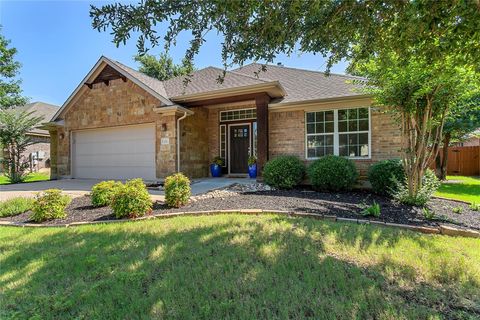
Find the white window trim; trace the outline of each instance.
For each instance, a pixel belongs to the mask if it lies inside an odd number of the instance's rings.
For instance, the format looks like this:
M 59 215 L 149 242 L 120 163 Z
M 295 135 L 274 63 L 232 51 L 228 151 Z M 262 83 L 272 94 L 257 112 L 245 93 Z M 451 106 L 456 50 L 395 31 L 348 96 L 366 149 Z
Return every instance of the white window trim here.
M 225 124 L 221 124 L 219 127 L 219 156 L 222 157 L 222 143 L 221 134 L 222 126 L 225 130 L 225 151 L 224 149 L 225 154 L 223 158 L 224 159 L 224 163 L 223 167 L 226 167 L 228 162 L 228 151 L 227 153 L 228 145 L 228 141 L 227 125 Z
M 307 138 L 308 136 L 331 135 L 332 133 L 307 134 L 307 114 L 309 113 L 327 111 L 332 111 L 332 109 L 322 109 L 320 110 L 309 110 L 304 113 L 304 117 L 305 121 L 304 125 L 305 137 L 305 160 L 314 160 L 322 158 L 320 157 L 308 157 L 308 151 Z M 353 157 L 347 156 L 346 158 L 354 160 L 371 160 L 372 155 L 371 148 L 371 133 L 372 129 L 371 116 L 371 107 L 366 107 L 368 110 L 368 120 L 369 124 L 368 137 L 368 157 L 357 156 Z M 334 115 L 334 130 L 333 134 L 334 138 L 334 155 L 339 155 L 339 141 L 338 120 L 338 109 L 333 109 Z M 342 134 L 353 133 L 351 134 L 360 133 L 365 133 L 366 131 L 355 131 L 350 132 L 342 132 Z M 343 109 L 353 109 L 366 108 L 363 106 L 354 107 L 342 108 Z
M 251 120 L 256 119 L 256 115 L 255 117 L 250 117 L 237 119 L 227 120 L 222 120 L 222 114 L 225 113 L 237 111 L 250 110 L 256 110 L 256 108 L 245 108 L 241 109 L 236 109 L 226 110 L 220 111 L 219 116 L 219 122 L 229 122 L 236 121 Z

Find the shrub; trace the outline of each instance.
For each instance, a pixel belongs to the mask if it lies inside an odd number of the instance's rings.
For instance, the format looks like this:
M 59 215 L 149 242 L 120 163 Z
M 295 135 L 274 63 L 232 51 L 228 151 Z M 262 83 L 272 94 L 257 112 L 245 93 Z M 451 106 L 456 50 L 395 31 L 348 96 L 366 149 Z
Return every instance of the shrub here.
M 91 191 L 91 201 L 93 206 L 97 207 L 106 206 L 110 205 L 116 192 L 122 185 L 122 183 L 113 181 L 103 181 L 94 185 Z
M 304 176 L 305 172 L 305 166 L 302 161 L 298 158 L 294 156 L 280 156 L 267 162 L 264 167 L 263 171 L 263 175 L 265 183 L 271 186 L 281 189 L 290 189 L 298 185 L 302 180 Z
M 480 203 L 472 202 L 469 206 L 470 210 L 475 211 L 480 211 Z
M 396 191 L 392 194 L 395 199 L 400 202 L 405 204 L 417 206 L 424 206 L 428 202 L 439 187 L 440 186 L 440 182 L 433 171 L 431 169 L 427 169 L 424 175 L 422 188 L 418 192 L 417 196 L 410 196 L 405 181 L 401 182 L 397 180 L 397 186 Z
M 435 214 L 434 211 L 429 209 L 430 208 L 424 207 L 422 210 L 424 218 L 427 220 L 433 220 L 435 218 Z
M 17 215 L 30 210 L 31 209 L 33 205 L 34 199 L 30 198 L 21 197 L 17 197 L 1 202 L 0 203 L 0 217 L 8 217 Z
M 33 205 L 32 209 L 33 213 L 31 216 L 32 221 L 41 222 L 48 220 L 56 219 L 65 218 L 67 214 L 66 215 L 65 209 L 71 201 L 71 198 L 67 195 L 62 194 L 62 191 L 58 189 L 48 189 L 43 192 L 39 192 L 36 196 Z
M 352 160 L 334 155 L 329 155 L 314 161 L 308 168 L 308 175 L 314 189 L 319 190 L 338 191 L 351 189 L 355 184 L 358 177 L 358 172 Z
M 165 201 L 168 206 L 177 208 L 182 206 L 188 203 L 191 194 L 190 181 L 188 178 L 181 173 L 177 173 L 167 177 L 165 180 L 164 188 L 165 192 Z
M 381 213 L 381 208 L 379 204 L 374 201 L 373 200 L 373 204 L 370 206 L 366 206 L 361 212 L 363 216 L 368 216 L 379 217 Z
M 378 162 L 370 166 L 368 173 L 368 179 L 372 186 L 373 191 L 376 193 L 385 195 L 394 193 L 397 189 L 397 181 L 405 181 L 405 175 L 404 170 L 400 160 L 391 159 Z
M 128 181 L 123 185 L 118 186 L 112 201 L 110 205 L 116 218 L 130 217 L 131 218 L 139 217 L 144 215 L 152 210 L 152 202 L 147 189 L 142 179 L 133 179 Z
M 458 207 L 454 207 L 453 206 L 452 211 L 457 214 L 461 214 L 463 212 L 463 208 L 460 206 L 456 206 Z

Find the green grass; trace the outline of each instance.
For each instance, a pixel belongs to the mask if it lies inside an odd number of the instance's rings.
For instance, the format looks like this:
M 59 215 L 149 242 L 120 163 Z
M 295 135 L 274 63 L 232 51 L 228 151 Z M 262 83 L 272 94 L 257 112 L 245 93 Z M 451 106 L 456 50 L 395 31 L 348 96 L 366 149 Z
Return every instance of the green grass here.
M 29 210 L 32 208 L 34 200 L 30 198 L 21 197 L 17 197 L 11 199 L 0 202 L 0 217 L 5 217 L 14 216 L 20 214 Z
M 447 180 L 457 180 L 461 182 L 455 183 L 443 183 L 438 190 L 435 195 L 446 198 L 451 199 L 466 201 L 470 203 L 475 202 L 480 204 L 480 178 L 473 177 L 457 176 L 447 176 Z
M 65 319 L 296 319 L 409 319 L 478 318 L 480 308 L 480 239 L 425 235 L 404 230 L 270 215 L 251 216 L 229 215 L 191 217 L 66 228 L 25 228 L 3 227 L 0 232 L 0 318 Z
M 50 175 L 43 173 L 30 173 L 26 178 L 24 182 L 25 183 L 30 182 L 41 181 L 45 181 L 50 179 Z M 9 184 L 10 184 L 9 180 L 4 175 L 0 175 L 0 185 Z

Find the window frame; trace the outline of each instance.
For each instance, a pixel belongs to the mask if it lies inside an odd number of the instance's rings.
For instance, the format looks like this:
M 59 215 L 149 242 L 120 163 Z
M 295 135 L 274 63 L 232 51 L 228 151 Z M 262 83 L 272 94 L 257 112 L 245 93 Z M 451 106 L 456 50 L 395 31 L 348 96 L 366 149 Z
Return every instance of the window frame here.
M 249 120 L 253 120 L 257 118 L 256 115 L 256 108 L 244 108 L 240 109 L 237 109 L 223 110 L 219 112 L 219 122 L 225 123 L 224 122 L 242 121 Z M 241 117 L 238 119 L 227 119 L 223 120 L 222 118 L 222 114 L 227 114 L 230 112 L 236 112 L 239 111 L 253 111 L 254 114 L 255 112 L 255 115 L 250 117 Z
M 338 127 L 339 123 L 338 118 L 338 111 L 348 109 L 355 109 L 368 108 L 368 157 L 356 156 L 343 156 L 343 157 L 354 160 L 371 160 L 372 156 L 371 135 L 372 130 L 371 113 L 371 106 L 357 106 L 355 107 L 346 107 L 331 109 L 326 109 L 324 108 L 316 110 L 309 110 L 304 112 L 304 144 L 305 160 L 314 160 L 322 158 L 320 157 L 308 157 L 308 147 L 307 143 L 308 139 L 308 136 L 316 136 L 325 135 L 328 133 L 319 133 L 321 134 L 313 133 L 308 134 L 307 129 L 307 117 L 308 113 L 320 112 L 333 111 L 334 113 L 333 150 L 333 155 L 339 156 L 339 138 L 340 134 L 344 134 L 353 133 L 351 134 L 365 133 L 365 130 L 359 131 L 349 131 L 340 133 Z

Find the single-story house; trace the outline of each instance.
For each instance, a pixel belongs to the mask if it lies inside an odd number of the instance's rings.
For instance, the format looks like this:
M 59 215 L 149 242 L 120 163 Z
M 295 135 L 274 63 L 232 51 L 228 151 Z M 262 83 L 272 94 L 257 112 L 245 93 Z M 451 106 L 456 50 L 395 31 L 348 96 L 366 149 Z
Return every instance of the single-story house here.
M 34 144 L 28 146 L 23 155 L 29 161 L 29 171 L 32 172 L 44 171 L 50 167 L 50 136 L 47 130 L 40 128 L 42 123 L 51 119 L 59 109 L 59 106 L 54 105 L 42 102 L 34 102 L 13 109 L 14 112 L 23 112 L 21 111 L 31 112 L 33 116 L 42 118 L 41 122 L 27 134 Z M 0 158 L 2 157 L 1 153 L 4 150 L 0 150 Z
M 240 176 L 247 174 L 247 160 L 250 155 L 256 155 L 260 169 L 267 160 L 280 155 L 295 155 L 308 162 L 328 154 L 344 156 L 353 159 L 363 176 L 371 163 L 379 160 L 400 157 L 400 127 L 390 115 L 372 107 L 371 97 L 359 91 L 357 77 L 333 74 L 327 76 L 320 72 L 267 64 L 263 72 L 261 64 L 254 63 L 226 72 L 223 81 L 217 81 L 224 71 L 213 66 L 196 71 L 186 82 L 183 76 L 164 81 L 159 81 L 109 58 L 102 56 L 46 126 L 51 133 L 52 177 L 123 179 L 138 177 L 148 180 L 159 180 L 179 170 L 191 177 L 205 177 L 209 175 L 209 164 L 214 157 L 219 156 L 225 159 L 225 175 Z

